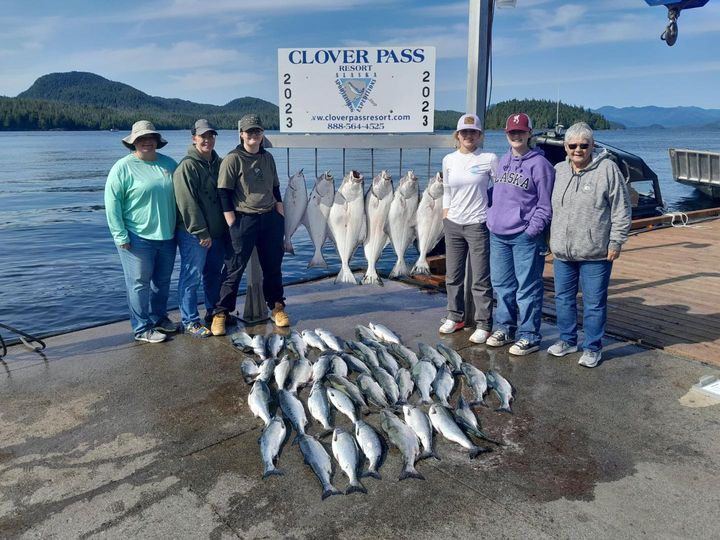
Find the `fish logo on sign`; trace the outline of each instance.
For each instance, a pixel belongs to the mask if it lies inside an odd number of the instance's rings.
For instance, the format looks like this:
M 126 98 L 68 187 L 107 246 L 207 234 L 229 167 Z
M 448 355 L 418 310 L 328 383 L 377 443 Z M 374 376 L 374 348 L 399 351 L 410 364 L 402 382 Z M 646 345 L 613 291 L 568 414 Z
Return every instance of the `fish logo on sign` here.
M 354 78 L 337 78 L 336 82 L 339 92 L 345 103 L 351 112 L 357 112 L 361 111 L 363 107 L 368 100 L 371 92 L 375 84 L 375 79 L 368 77 L 358 77 Z

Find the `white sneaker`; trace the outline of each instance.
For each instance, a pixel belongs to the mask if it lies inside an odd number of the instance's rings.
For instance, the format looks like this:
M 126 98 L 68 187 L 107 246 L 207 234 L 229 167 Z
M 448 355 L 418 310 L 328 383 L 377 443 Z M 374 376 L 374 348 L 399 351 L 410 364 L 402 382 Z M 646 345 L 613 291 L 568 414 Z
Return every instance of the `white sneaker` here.
M 488 330 L 476 329 L 470 337 L 469 340 L 474 343 L 481 344 L 485 343 L 491 334 Z
M 135 336 L 135 340 L 138 341 L 150 343 L 159 343 L 165 341 L 167 338 L 166 334 L 161 333 L 155 330 L 151 329 L 144 332 Z
M 577 345 L 572 345 L 562 340 L 559 340 L 548 348 L 547 352 L 554 356 L 561 357 L 578 351 Z
M 450 334 L 455 332 L 464 328 L 465 324 L 461 321 L 453 321 L 449 319 L 446 319 L 439 329 L 439 332 L 443 334 Z
M 599 363 L 601 359 L 601 351 L 584 351 L 581 357 L 578 362 L 578 364 L 588 368 L 592 368 L 596 367 Z

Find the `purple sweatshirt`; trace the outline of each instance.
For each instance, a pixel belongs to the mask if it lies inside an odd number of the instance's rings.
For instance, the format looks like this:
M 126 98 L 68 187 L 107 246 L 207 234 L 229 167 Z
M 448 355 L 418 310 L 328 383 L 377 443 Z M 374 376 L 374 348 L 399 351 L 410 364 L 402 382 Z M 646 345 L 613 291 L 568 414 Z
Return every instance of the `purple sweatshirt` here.
M 540 234 L 550 222 L 552 215 L 551 197 L 554 183 L 555 171 L 541 149 L 531 149 L 524 156 L 513 156 L 511 151 L 502 156 L 498 165 L 492 190 L 492 204 L 487 213 L 487 226 L 492 233 L 503 235 L 515 234 L 524 231 L 532 238 Z

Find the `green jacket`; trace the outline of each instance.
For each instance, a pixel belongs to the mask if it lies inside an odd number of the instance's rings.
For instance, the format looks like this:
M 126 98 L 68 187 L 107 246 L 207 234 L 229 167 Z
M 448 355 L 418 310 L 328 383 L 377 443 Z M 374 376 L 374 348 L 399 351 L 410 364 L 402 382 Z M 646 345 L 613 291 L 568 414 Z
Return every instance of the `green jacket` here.
M 255 154 L 248 153 L 241 144 L 225 156 L 220 167 L 218 187 L 233 190 L 233 205 L 236 211 L 249 214 L 264 213 L 272 210 L 276 202 L 272 189 L 280 184 L 274 159 L 271 153 L 262 148 Z
M 210 238 L 215 239 L 223 237 L 227 226 L 222 211 L 217 192 L 217 182 L 220 164 L 220 158 L 214 150 L 210 162 L 204 159 L 193 144 L 188 149 L 187 154 L 180 162 L 173 176 L 175 196 L 178 212 L 177 225 L 202 240 Z

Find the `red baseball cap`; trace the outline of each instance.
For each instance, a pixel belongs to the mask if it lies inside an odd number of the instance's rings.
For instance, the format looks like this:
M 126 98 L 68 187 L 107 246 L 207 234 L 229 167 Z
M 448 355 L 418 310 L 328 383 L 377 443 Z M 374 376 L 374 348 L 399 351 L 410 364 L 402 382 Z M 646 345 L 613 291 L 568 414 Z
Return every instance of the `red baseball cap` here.
M 523 131 L 532 132 L 532 122 L 528 115 L 524 113 L 515 113 L 517 114 L 512 114 L 507 118 L 505 130 L 506 132 L 515 131 Z

